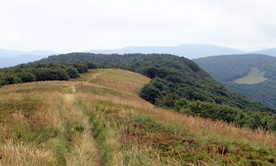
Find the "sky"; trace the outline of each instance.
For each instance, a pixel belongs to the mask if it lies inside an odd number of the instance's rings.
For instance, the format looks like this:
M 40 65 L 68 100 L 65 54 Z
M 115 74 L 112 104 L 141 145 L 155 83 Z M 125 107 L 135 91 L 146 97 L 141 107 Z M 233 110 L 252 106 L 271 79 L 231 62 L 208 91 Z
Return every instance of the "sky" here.
M 5 49 L 26 51 L 33 50 L 50 50 L 62 53 L 77 51 L 83 51 L 97 49 L 112 49 L 121 48 L 129 46 L 176 46 L 182 44 L 211 44 L 234 48 L 246 51 L 250 51 L 267 48 L 276 47 L 276 0 L 38 0 L 0 0 L 0 48 Z

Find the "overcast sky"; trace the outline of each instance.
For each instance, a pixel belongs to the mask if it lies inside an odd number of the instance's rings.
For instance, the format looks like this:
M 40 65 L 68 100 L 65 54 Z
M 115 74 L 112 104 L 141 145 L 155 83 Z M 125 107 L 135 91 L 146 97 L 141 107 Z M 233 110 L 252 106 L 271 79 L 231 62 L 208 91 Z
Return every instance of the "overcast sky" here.
M 246 50 L 252 50 L 262 48 L 276 47 L 276 0 L 0 0 L 0 48 L 25 51 L 30 50 L 50 50 L 62 53 L 76 51 L 82 51 L 94 49 L 112 49 L 130 46 L 175 46 L 181 44 L 212 44 Z

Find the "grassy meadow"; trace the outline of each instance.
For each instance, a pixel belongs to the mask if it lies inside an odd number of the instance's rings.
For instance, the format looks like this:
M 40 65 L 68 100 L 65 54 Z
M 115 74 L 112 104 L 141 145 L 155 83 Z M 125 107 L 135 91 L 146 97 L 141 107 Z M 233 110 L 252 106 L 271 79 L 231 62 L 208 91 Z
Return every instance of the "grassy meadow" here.
M 125 165 L 203 165 L 276 165 L 276 134 L 260 130 L 241 129 L 222 122 L 215 122 L 210 120 L 188 116 L 169 110 L 160 109 L 141 99 L 138 94 L 143 85 L 151 80 L 133 72 L 111 69 L 96 69 L 84 74 L 80 78 L 73 81 L 51 81 L 4 86 L 0 88 L 0 165 L 100 165 L 120 166 Z
M 254 67 L 250 69 L 249 73 L 245 77 L 234 80 L 235 83 L 240 84 L 256 84 L 261 83 L 267 80 L 267 78 L 265 78 L 265 72 L 261 72 L 257 67 Z

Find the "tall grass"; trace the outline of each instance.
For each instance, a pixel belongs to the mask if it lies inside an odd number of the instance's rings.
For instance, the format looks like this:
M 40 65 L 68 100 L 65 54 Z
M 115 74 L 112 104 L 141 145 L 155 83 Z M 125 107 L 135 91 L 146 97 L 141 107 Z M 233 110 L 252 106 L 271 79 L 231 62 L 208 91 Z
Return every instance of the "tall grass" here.
M 88 122 L 88 118 L 75 105 L 74 89 L 72 87 L 73 84 L 66 82 L 40 82 L 39 90 L 33 83 L 8 86 L 1 88 L 0 91 L 7 94 L 0 99 L 0 158 L 0 165 L 90 165 L 95 163 L 95 146 L 92 140 L 91 127 Z
M 192 163 L 196 165 L 205 164 L 209 165 L 234 164 L 252 165 L 261 163 L 271 165 L 274 163 L 275 147 L 275 135 L 260 129 L 259 130 L 241 129 L 229 124 L 221 122 L 215 122 L 207 119 L 191 117 L 168 110 L 158 109 L 137 97 L 134 92 L 125 89 L 120 92 L 128 93 L 130 98 L 126 98 L 122 95 L 93 94 L 83 91 L 80 95 L 81 104 L 88 114 L 92 117 L 91 122 L 95 128 L 99 140 L 102 141 L 101 145 L 108 148 L 103 148 L 108 159 L 107 165 L 112 165 L 116 163 L 114 158 L 116 158 L 114 154 L 123 154 L 124 165 L 153 165 L 180 165 Z M 134 118 L 142 115 L 142 119 L 149 119 L 163 128 L 162 130 L 152 131 L 148 132 L 144 130 L 152 130 L 152 125 L 146 126 L 141 122 L 143 130 L 139 132 L 140 128 L 134 127 L 132 122 Z M 96 81 L 90 81 L 94 84 L 98 81 L 102 88 L 119 87 L 122 84 L 113 85 L 117 82 L 112 80 L 109 74 L 110 81 L 103 84 L 98 80 L 102 79 L 100 74 Z M 169 141 L 165 139 L 174 139 L 173 144 L 156 145 L 156 142 Z M 185 147 L 189 149 L 184 156 Z M 110 130 L 117 135 L 109 134 Z M 131 132 L 133 135 L 130 137 L 127 133 Z M 163 130 L 169 130 L 164 135 Z M 108 142 L 113 139 L 116 138 L 115 141 Z M 182 143 L 187 141 L 188 145 Z M 159 149 L 159 145 L 162 146 L 161 150 Z M 108 72 L 103 73 L 108 75 Z M 251 148 L 251 151 L 246 150 Z M 121 147 L 120 149 L 114 147 Z
M 56 162 L 54 154 L 55 149 L 52 143 L 58 134 L 58 129 L 60 125 L 60 115 L 59 108 L 61 103 L 52 96 L 59 96 L 56 92 L 49 93 L 37 92 L 31 91 L 33 92 L 11 93 L 1 98 L 0 105 L 0 110 L 1 116 L 0 125 L 2 126 L 0 129 L 0 154 L 1 156 L 0 165 L 50 165 Z M 26 86 L 21 89 L 21 87 L 16 88 L 16 90 L 23 90 L 30 87 Z M 2 90 L 6 91 L 5 86 Z
M 41 147 L 39 148 L 35 145 L 34 144 L 26 143 L 15 141 L 11 139 L 7 139 L 9 140 L 5 140 L 4 144 L 2 143 L 0 147 L 1 157 L 0 161 L 0 165 L 50 165 L 54 163 L 55 159 L 52 153 L 51 149 Z
M 150 80 L 140 75 L 125 71 L 117 70 L 98 69 L 84 75 L 78 80 L 67 82 L 38 82 L 38 89 L 34 83 L 12 85 L 0 88 L 0 93 L 4 94 L 0 99 L 0 165 L 274 165 L 276 158 L 276 137 L 274 133 L 270 133 L 261 129 L 257 130 L 242 129 L 226 123 L 188 116 L 169 110 L 159 109 L 140 98 L 137 94 L 143 85 Z

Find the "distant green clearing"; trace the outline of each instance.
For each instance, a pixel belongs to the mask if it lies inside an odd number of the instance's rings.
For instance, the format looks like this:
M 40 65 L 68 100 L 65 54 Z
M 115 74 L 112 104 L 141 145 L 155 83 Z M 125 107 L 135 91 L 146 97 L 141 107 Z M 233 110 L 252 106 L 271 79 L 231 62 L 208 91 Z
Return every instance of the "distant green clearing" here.
M 251 68 L 251 69 L 247 76 L 245 76 L 245 77 L 234 80 L 235 83 L 240 84 L 257 84 L 263 82 L 267 80 L 268 79 L 264 77 L 265 72 L 261 72 L 257 67 L 255 67 Z

